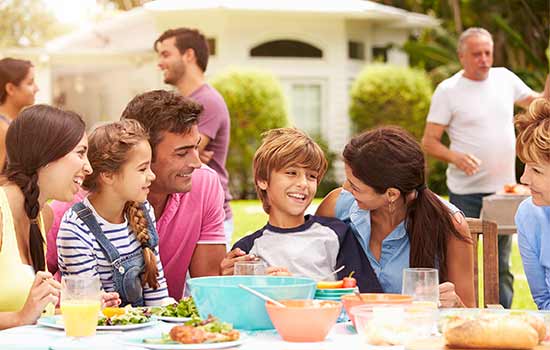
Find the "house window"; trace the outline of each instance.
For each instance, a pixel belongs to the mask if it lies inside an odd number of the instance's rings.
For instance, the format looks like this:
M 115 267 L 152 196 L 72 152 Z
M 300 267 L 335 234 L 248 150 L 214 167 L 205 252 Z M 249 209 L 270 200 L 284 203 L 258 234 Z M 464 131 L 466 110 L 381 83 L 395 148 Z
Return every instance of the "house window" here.
M 322 58 L 323 54 L 322 50 L 314 46 L 304 42 L 293 40 L 274 40 L 276 41 L 271 41 L 258 45 L 250 50 L 250 56 L 255 57 L 289 57 L 312 58 Z
M 209 55 L 213 56 L 216 55 L 216 39 L 214 38 L 207 38 L 207 42 L 209 50 Z
M 385 62 L 387 62 L 388 52 L 388 47 L 378 47 L 374 46 L 373 48 L 372 46 L 372 61 Z
M 353 59 L 364 60 L 365 58 L 364 44 L 362 42 L 352 41 L 348 41 L 348 58 Z
M 316 83 L 296 83 L 291 85 L 290 94 L 290 98 L 291 116 L 294 126 L 306 132 L 312 136 L 321 134 L 321 107 L 322 89 L 320 84 Z

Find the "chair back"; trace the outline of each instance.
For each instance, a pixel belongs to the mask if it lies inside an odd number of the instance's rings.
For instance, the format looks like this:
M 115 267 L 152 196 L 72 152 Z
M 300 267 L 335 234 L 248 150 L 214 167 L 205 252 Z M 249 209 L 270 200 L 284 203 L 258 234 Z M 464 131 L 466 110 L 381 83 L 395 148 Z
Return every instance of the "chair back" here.
M 473 239 L 474 261 L 474 280 L 476 307 L 484 306 L 494 304 L 499 304 L 499 285 L 498 262 L 498 225 L 493 221 L 485 220 L 474 218 L 466 218 Z M 481 304 L 479 294 L 480 286 L 479 281 L 478 244 L 480 235 L 483 235 L 482 246 L 482 255 L 483 259 L 482 264 L 483 286 L 483 301 Z

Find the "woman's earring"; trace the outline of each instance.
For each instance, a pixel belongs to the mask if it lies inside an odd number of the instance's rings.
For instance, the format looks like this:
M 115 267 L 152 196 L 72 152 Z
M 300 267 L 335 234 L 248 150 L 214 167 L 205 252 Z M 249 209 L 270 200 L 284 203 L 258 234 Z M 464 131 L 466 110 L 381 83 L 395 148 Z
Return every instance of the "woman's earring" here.
M 394 224 L 393 220 L 394 222 L 393 214 L 395 210 L 394 202 L 392 201 L 391 200 L 388 204 L 388 209 L 390 213 L 390 223 L 392 227 Z

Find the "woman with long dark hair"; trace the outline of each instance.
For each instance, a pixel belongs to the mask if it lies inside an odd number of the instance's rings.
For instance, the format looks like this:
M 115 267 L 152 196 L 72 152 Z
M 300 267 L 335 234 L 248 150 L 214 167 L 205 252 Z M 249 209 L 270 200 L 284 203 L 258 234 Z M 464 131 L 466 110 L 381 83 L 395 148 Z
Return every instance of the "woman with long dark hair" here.
M 34 67 L 30 61 L 11 58 L 5 58 L 0 60 L 0 169 L 4 168 L 6 155 L 5 140 L 7 130 L 9 125 L 17 116 L 24 107 L 34 104 L 35 99 L 35 95 L 39 90 L 35 82 L 34 75 Z
M 363 133 L 355 137 L 346 145 L 343 155 L 345 164 L 346 180 L 344 187 L 332 191 L 323 201 L 317 211 L 317 215 L 337 217 L 348 223 L 360 241 L 385 293 L 400 293 L 402 284 L 402 269 L 410 267 L 438 268 L 440 281 L 440 304 L 445 307 L 464 306 L 471 307 L 475 305 L 473 279 L 473 252 L 470 233 L 464 215 L 455 207 L 440 198 L 427 188 L 425 180 L 425 159 L 419 144 L 407 131 L 397 127 L 380 127 Z
M 59 294 L 60 286 L 47 271 L 45 260 L 45 234 L 52 223 L 52 213 L 46 202 L 51 199 L 71 201 L 80 188 L 85 176 L 92 172 L 87 156 L 88 145 L 84 122 L 76 113 L 63 111 L 46 105 L 35 105 L 24 110 L 10 125 L 6 134 L 7 146 L 7 164 L 4 183 L 0 188 L 0 287 L 0 329 L 21 325 L 34 323 L 48 303 L 56 304 Z M 117 304 L 118 295 L 105 295 L 103 300 L 110 304 Z

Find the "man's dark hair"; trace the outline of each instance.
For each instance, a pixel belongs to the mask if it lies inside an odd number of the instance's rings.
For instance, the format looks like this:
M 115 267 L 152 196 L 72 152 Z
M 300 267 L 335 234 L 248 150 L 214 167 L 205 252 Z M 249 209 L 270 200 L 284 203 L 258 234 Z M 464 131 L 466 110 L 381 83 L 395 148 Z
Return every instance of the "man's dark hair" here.
M 169 132 L 179 134 L 185 134 L 189 132 L 192 126 L 197 124 L 199 116 L 203 109 L 202 105 L 177 93 L 164 90 L 154 90 L 135 96 L 128 104 L 122 114 L 121 119 L 134 119 L 140 122 L 149 134 L 154 159 L 156 146 L 160 143 L 165 132 Z
M 175 45 L 181 55 L 188 49 L 193 49 L 196 59 L 197 64 L 203 72 L 205 72 L 208 64 L 209 52 L 208 43 L 204 35 L 196 29 L 184 28 L 177 28 L 175 29 L 169 29 L 162 33 L 159 38 L 155 41 L 154 46 L 155 51 L 158 51 L 157 47 L 158 43 L 170 38 L 175 37 Z

